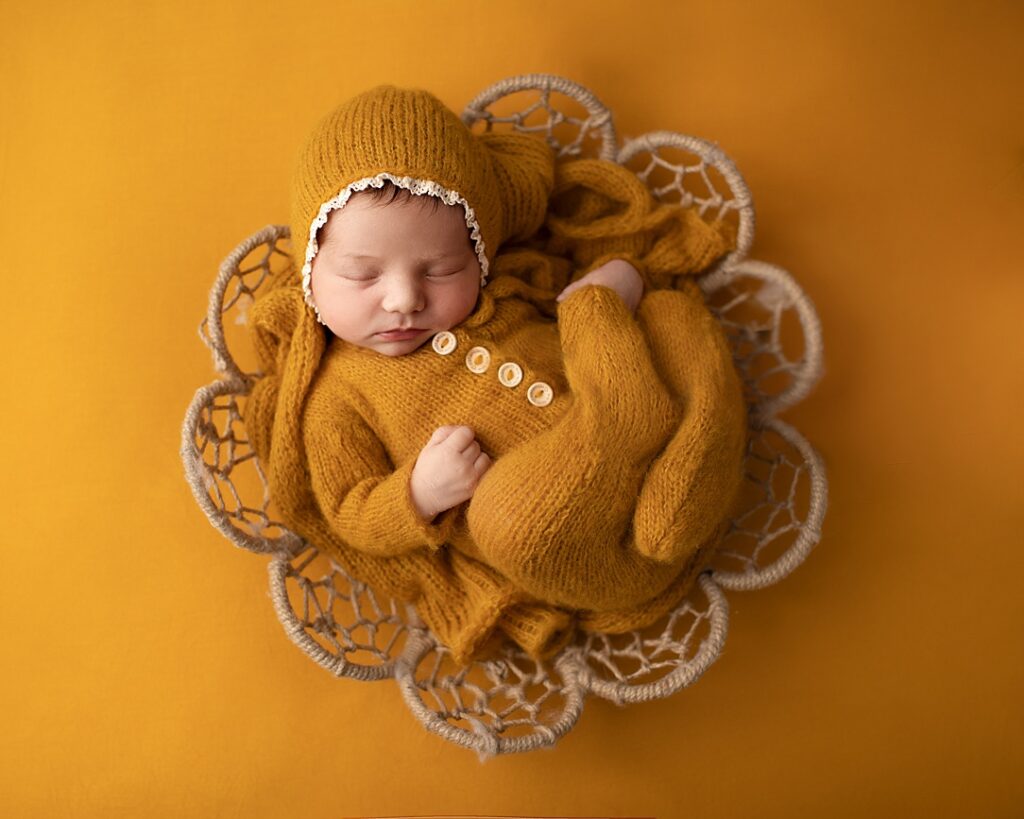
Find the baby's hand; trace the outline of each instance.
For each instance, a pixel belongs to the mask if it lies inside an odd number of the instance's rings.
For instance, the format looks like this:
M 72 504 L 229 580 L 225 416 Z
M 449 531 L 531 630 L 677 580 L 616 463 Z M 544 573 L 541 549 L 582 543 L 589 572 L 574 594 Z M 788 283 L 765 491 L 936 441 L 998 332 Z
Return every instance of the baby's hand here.
M 419 454 L 410 479 L 410 495 L 414 506 L 422 518 L 429 520 L 441 512 L 455 506 L 471 497 L 484 473 L 490 468 L 492 462 L 488 455 L 482 452 L 472 429 L 465 426 L 443 426 L 436 430 Z
M 624 260 L 614 259 L 595 269 L 569 285 L 556 297 L 556 301 L 561 302 L 576 290 L 588 285 L 604 285 L 616 291 L 632 313 L 635 311 L 642 297 L 644 289 L 643 280 L 636 268 Z

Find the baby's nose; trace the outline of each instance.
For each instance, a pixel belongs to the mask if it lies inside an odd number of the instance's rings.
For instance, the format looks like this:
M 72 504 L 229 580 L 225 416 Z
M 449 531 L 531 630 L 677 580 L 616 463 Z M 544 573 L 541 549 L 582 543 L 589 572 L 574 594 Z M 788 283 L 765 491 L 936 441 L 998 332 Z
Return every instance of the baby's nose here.
M 423 289 L 418 282 L 401 281 L 390 283 L 387 288 L 382 303 L 382 307 L 389 312 L 409 313 L 419 311 L 424 305 Z

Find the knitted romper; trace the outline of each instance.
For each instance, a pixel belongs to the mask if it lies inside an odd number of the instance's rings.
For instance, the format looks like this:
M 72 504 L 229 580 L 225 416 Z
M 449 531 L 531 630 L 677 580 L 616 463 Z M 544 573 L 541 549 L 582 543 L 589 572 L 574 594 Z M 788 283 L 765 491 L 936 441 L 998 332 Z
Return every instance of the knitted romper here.
M 732 501 L 738 481 L 735 472 L 714 468 L 720 459 L 739 464 L 744 440 L 739 383 L 723 335 L 694 290 L 647 292 L 634 317 L 614 290 L 600 286 L 581 288 L 557 307 L 557 323 L 543 314 L 551 308 L 550 296 L 511 276 L 501 276 L 485 287 L 475 312 L 460 324 L 407 356 L 391 357 L 337 340 L 331 341 L 310 392 L 302 424 L 312 483 L 322 514 L 351 547 L 382 557 L 443 542 L 493 567 L 537 599 L 575 609 L 612 610 L 632 606 L 660 593 L 714 536 Z M 408 500 L 408 482 L 418 454 L 437 426 L 467 424 L 494 462 L 470 499 L 431 524 L 420 523 Z

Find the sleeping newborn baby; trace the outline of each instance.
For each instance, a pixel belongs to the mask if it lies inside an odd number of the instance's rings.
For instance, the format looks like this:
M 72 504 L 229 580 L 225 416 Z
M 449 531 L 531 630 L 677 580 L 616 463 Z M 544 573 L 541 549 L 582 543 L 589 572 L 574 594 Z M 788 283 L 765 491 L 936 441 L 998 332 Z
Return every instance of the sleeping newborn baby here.
M 268 374 L 251 396 L 253 440 L 287 524 L 373 586 L 417 603 L 422 617 L 461 659 L 469 658 L 497 628 L 537 655 L 562 643 L 574 626 L 613 631 L 644 626 L 679 602 L 720 538 L 740 483 L 746 424 L 741 390 L 724 337 L 692 281 L 673 289 L 655 288 L 658 272 L 694 273 L 728 248 L 723 236 L 677 206 L 658 205 L 629 171 L 598 160 L 557 161 L 547 144 L 526 134 L 475 135 L 428 93 L 381 86 L 343 105 L 319 124 L 301 157 L 294 185 L 293 246 L 301 279 L 273 290 L 254 310 L 257 347 Z M 637 202 L 610 203 L 625 190 Z

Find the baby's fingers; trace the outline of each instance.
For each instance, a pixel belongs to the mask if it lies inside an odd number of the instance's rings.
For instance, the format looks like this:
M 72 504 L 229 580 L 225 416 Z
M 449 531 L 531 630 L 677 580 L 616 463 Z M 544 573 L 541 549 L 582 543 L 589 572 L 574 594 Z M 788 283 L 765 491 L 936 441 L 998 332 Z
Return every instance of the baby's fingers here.
M 462 453 L 475 439 L 475 433 L 473 429 L 467 426 L 457 426 L 442 440 L 445 447 L 457 453 Z
M 570 284 L 556 297 L 556 301 L 560 302 L 567 298 L 570 294 L 585 285 L 579 280 Z
M 457 425 L 446 425 L 438 428 L 434 431 L 427 443 L 428 446 L 438 444 L 447 439 L 455 430 L 459 428 Z
M 474 470 L 478 476 L 489 469 L 492 464 L 490 457 L 485 453 L 481 452 L 474 464 Z

